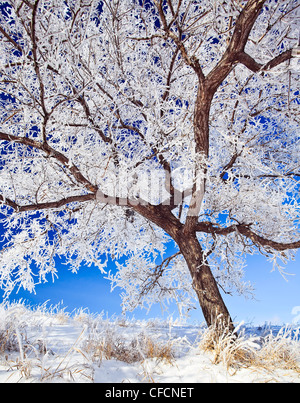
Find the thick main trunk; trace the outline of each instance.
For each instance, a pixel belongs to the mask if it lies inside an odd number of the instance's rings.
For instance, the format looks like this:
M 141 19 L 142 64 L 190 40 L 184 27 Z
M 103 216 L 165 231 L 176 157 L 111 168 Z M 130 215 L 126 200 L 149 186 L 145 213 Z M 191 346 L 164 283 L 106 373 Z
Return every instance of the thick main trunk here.
M 179 247 L 186 261 L 193 280 L 193 287 L 196 293 L 205 319 L 208 326 L 214 325 L 219 329 L 223 331 L 226 327 L 231 333 L 234 329 L 234 326 L 227 308 L 220 293 L 218 286 L 209 266 L 205 260 L 203 251 L 199 243 L 195 234 L 181 236 L 178 242 Z
M 177 244 L 187 264 L 193 281 L 192 285 L 196 293 L 205 319 L 208 326 L 215 324 L 222 332 L 226 326 L 230 332 L 233 332 L 234 328 L 230 315 L 219 291 L 218 286 L 209 266 L 204 257 L 204 253 L 198 240 L 195 231 L 191 231 L 174 216 L 168 206 L 144 206 L 140 204 L 133 207 L 136 211 L 162 228 L 172 237 Z
M 194 120 L 195 151 L 199 158 L 200 164 L 197 169 L 203 172 L 202 185 L 193 191 L 191 203 L 186 221 L 185 230 L 179 232 L 177 243 L 185 259 L 192 277 L 193 287 L 196 293 L 205 319 L 208 326 L 212 325 L 222 332 L 227 328 L 231 333 L 234 329 L 233 323 L 229 313 L 220 293 L 218 286 L 205 257 L 204 253 L 198 240 L 194 229 L 197 222 L 203 198 L 205 193 L 206 159 L 209 154 L 209 119 L 211 102 L 214 94 L 213 89 L 203 80 L 199 85 L 195 107 Z M 196 177 L 201 177 L 198 171 Z

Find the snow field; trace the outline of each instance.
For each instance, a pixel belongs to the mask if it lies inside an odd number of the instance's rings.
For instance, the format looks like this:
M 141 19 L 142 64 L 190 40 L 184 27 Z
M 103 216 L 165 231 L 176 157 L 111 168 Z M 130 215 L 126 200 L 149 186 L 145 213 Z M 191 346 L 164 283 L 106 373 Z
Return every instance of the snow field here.
M 106 319 L 104 314 L 94 315 L 82 309 L 71 314 L 59 306 L 48 308 L 46 304 L 36 307 L 27 307 L 22 302 L 8 305 L 0 304 L 0 383 L 84 382 L 95 383 L 240 383 L 288 382 L 300 383 L 300 327 L 275 327 L 251 328 L 241 325 L 237 327 L 237 337 L 222 336 L 217 339 L 213 338 L 213 329 L 208 329 L 202 325 L 185 325 L 176 321 L 145 320 L 141 321 L 118 318 Z

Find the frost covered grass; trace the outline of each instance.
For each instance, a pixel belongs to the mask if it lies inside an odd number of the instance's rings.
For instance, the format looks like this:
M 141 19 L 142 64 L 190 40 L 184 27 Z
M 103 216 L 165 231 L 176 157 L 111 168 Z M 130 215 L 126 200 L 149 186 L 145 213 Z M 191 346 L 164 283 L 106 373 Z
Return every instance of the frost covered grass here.
M 272 327 L 257 330 L 257 335 L 248 336 L 246 329 L 241 324 L 236 327 L 234 334 L 230 334 L 226 331 L 222 334 L 217 336 L 213 326 L 205 330 L 201 338 L 199 345 L 203 351 L 210 351 L 213 356 L 213 363 L 216 364 L 222 363 L 226 365 L 228 371 L 244 368 L 259 369 L 264 369 L 268 371 L 276 369 L 292 370 L 300 375 L 300 328 L 285 326 L 280 328 Z
M 22 303 L 15 303 L 8 305 L 0 304 L 0 382 L 85 382 L 114 383 L 125 382 L 138 383 L 153 382 L 157 383 L 196 382 L 300 382 L 300 327 L 276 327 L 252 328 L 239 324 L 234 335 L 226 333 L 217 337 L 214 329 L 203 326 L 185 325 L 171 319 L 167 321 L 154 320 L 140 321 L 123 318 L 107 318 L 102 314 L 94 315 L 83 309 L 70 313 L 60 306 L 48 307 L 44 304 L 36 307 L 28 307 Z

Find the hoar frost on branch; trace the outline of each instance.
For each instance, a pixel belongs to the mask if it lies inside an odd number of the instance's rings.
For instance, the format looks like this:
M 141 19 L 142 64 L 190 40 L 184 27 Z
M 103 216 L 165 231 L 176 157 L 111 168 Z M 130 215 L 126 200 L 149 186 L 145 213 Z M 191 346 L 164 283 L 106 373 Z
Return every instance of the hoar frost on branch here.
M 131 308 L 171 297 L 189 309 L 192 299 L 197 296 L 208 324 L 219 315 L 230 318 L 217 287 L 227 292 L 247 293 L 252 287 L 242 282 L 245 255 L 260 252 L 272 260 L 293 258 L 293 250 L 299 248 L 299 184 L 300 176 L 298 39 L 299 35 L 299 2 L 292 0 L 207 1 L 187 0 L 69 0 L 12 0 L 0 2 L 0 105 L 1 109 L 0 132 L 1 161 L 0 176 L 1 223 L 4 228 L 1 255 L 0 284 L 8 293 L 17 285 L 33 291 L 35 283 L 57 275 L 54 259 L 61 256 L 74 272 L 82 265 L 96 264 L 105 273 L 108 255 L 116 259 L 126 256 L 126 264 L 118 264 L 118 273 L 108 275 L 114 285 L 125 289 L 124 304 Z M 176 241 L 174 256 L 165 255 L 169 240 Z

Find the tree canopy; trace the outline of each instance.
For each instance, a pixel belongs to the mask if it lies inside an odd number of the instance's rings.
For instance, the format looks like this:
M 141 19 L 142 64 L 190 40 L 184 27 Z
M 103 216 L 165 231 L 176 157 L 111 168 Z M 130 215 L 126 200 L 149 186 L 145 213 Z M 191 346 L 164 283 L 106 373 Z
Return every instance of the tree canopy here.
M 299 246 L 299 191 L 300 169 L 299 112 L 299 2 L 295 0 L 210 0 L 11 0 L 0 2 L 0 154 L 0 194 L 3 235 L 0 259 L 0 284 L 8 293 L 17 285 L 33 291 L 35 284 L 57 274 L 54 258 L 62 256 L 74 272 L 83 264 L 95 264 L 105 273 L 108 255 L 118 259 L 125 255 L 126 263 L 118 265 L 118 273 L 108 274 L 114 286 L 124 287 L 123 306 L 131 308 L 167 298 L 175 299 L 187 308 L 196 294 L 191 282 L 202 263 L 210 266 L 218 286 L 227 292 L 245 293 L 252 288 L 242 280 L 246 254 L 261 253 L 274 262 L 291 258 Z M 193 235 L 201 247 L 201 261 L 192 270 L 183 251 L 186 239 Z M 169 241 L 179 245 L 173 255 L 164 255 Z

